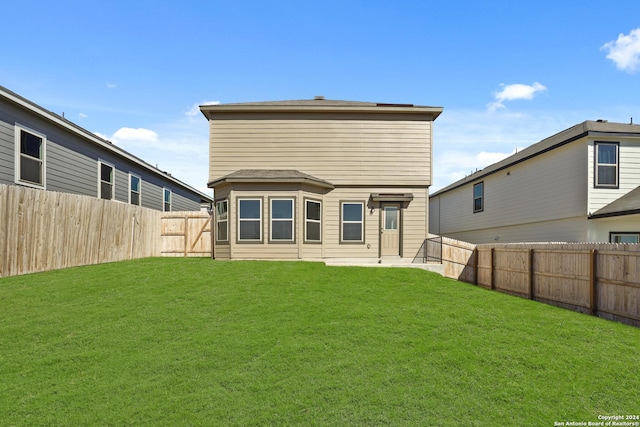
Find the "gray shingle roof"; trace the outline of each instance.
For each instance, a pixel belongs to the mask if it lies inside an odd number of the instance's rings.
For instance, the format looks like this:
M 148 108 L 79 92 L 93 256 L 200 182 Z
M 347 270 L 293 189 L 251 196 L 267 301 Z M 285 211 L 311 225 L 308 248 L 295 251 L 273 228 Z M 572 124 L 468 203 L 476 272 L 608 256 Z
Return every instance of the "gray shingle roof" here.
M 227 182 L 253 182 L 288 183 L 307 183 L 318 186 L 328 188 L 334 188 L 334 186 L 329 182 L 302 172 L 295 170 L 252 169 L 239 170 L 210 182 L 208 187 L 212 187 L 219 184 Z
M 598 218 L 636 214 L 640 213 L 640 186 L 635 189 L 600 209 L 593 213 L 589 218 Z
M 574 141 L 588 135 L 629 135 L 640 136 L 640 125 L 633 124 L 611 123 L 604 121 L 585 121 L 562 131 L 524 149 L 519 152 L 508 157 L 447 186 L 430 195 L 433 196 L 446 192 L 471 182 L 476 181 L 501 170 Z
M 290 100 L 234 103 L 207 105 L 200 105 L 201 112 L 208 118 L 217 113 L 256 112 L 340 112 L 393 113 L 429 114 L 434 121 L 443 111 L 443 107 L 423 106 L 408 104 L 365 102 L 340 100 L 329 100 L 322 97 L 316 97 L 315 99 L 301 100 Z

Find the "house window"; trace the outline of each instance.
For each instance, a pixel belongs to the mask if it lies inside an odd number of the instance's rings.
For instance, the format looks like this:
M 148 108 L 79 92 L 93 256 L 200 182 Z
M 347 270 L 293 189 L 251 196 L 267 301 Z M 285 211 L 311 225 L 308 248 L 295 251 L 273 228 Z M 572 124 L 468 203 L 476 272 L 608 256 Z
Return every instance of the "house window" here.
M 262 228 L 262 199 L 238 199 L 238 241 L 262 241 L 262 236 L 261 230 Z
M 172 211 L 172 192 L 168 189 L 164 188 L 163 191 L 163 211 L 168 212 Z
M 597 143 L 595 145 L 596 160 L 595 177 L 595 186 L 599 187 L 618 188 L 618 166 L 619 158 L 618 154 L 619 148 L 619 143 Z
M 289 242 L 294 241 L 294 199 L 270 199 L 270 219 L 271 225 L 270 230 L 271 234 L 270 237 L 272 241 L 285 241 Z
M 228 241 L 228 200 L 223 200 L 216 202 L 216 241 Z
M 640 232 L 611 232 L 610 235 L 610 243 L 623 243 L 640 244 Z
M 341 242 L 364 242 L 364 203 L 360 202 L 341 202 Z
M 141 205 L 141 178 L 135 175 L 130 174 L 129 177 L 130 185 L 130 189 L 129 202 L 134 205 Z
M 42 134 L 36 132 L 16 125 L 15 130 L 16 162 L 16 182 L 24 185 L 41 188 L 45 188 L 45 159 L 46 137 Z
M 99 198 L 107 200 L 110 200 L 114 198 L 114 167 L 111 165 L 100 161 L 98 164 L 99 170 Z
M 485 183 L 481 182 L 473 185 L 473 211 L 474 213 L 478 212 L 482 212 L 484 208 L 484 184 Z
M 305 200 L 305 241 L 312 242 L 321 242 L 321 202 L 312 200 Z

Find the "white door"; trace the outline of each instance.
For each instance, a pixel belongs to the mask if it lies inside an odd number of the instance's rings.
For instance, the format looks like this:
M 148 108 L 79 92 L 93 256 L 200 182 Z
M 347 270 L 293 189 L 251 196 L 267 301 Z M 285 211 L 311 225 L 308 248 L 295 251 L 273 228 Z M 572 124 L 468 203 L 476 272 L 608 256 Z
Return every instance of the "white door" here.
M 383 205 L 381 210 L 382 210 L 380 243 L 381 251 L 381 256 L 400 256 L 400 227 L 401 213 L 399 204 L 393 204 L 391 205 Z

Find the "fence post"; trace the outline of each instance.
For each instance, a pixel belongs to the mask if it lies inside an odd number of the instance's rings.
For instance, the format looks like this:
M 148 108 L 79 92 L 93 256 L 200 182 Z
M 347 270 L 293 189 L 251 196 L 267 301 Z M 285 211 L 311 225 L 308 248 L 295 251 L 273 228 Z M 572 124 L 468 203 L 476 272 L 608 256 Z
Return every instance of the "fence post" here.
M 597 277 L 596 278 L 597 270 L 597 250 L 593 248 L 590 252 L 589 268 L 590 284 L 590 290 L 589 294 L 590 296 L 590 310 L 592 315 L 597 315 Z
M 534 265 L 534 249 L 529 249 L 528 269 L 529 281 L 529 291 L 528 293 L 529 299 L 534 299 L 534 273 L 533 269 Z
M 477 247 L 474 247 L 472 254 L 474 258 L 474 263 L 473 273 L 474 277 L 473 280 L 473 284 L 477 286 L 478 284 L 478 251 Z
M 490 288 L 495 291 L 494 271 L 495 250 L 495 248 L 491 248 L 490 253 Z

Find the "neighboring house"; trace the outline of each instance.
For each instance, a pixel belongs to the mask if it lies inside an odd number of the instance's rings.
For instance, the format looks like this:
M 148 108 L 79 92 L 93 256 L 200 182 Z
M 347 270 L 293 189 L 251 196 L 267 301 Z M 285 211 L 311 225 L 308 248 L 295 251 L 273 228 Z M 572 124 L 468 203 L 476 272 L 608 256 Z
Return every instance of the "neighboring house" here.
M 430 232 L 473 243 L 506 242 L 613 242 L 640 243 L 640 126 L 598 120 L 581 123 L 552 136 L 432 194 L 429 202 Z
M 65 119 L 0 86 L 0 184 L 13 184 L 46 190 L 72 193 L 120 201 L 158 210 L 171 211 L 187 211 L 200 210 L 202 205 L 210 205 L 212 198 L 150 165 L 122 149 Z
M 403 258 L 410 261 L 417 256 L 428 234 L 428 189 L 432 181 L 432 123 L 443 110 L 437 107 L 326 100 L 322 96 L 311 100 L 244 103 L 200 106 L 210 123 L 210 187 L 214 189 L 215 205 L 214 257 L 225 259 L 250 258 L 302 259 L 325 258 Z

